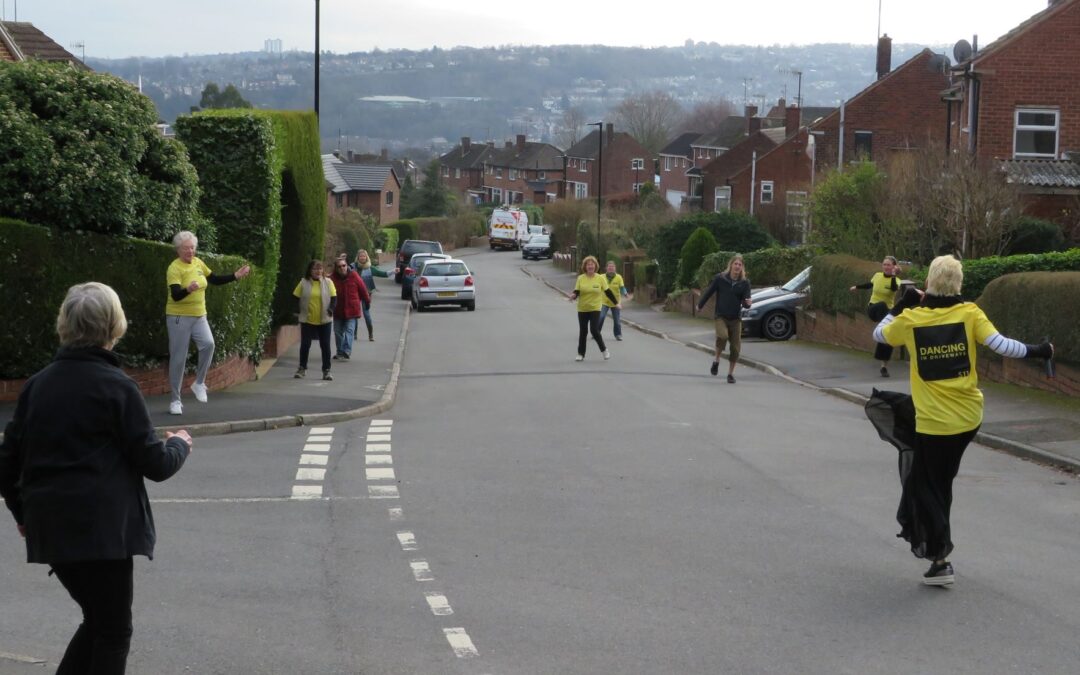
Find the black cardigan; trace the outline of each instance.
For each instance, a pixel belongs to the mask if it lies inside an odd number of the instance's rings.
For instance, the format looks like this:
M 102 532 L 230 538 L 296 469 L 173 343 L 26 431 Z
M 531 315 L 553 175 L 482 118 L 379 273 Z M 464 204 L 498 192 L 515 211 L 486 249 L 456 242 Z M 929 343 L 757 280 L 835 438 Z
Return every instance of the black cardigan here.
M 120 369 L 118 356 L 101 348 L 66 348 L 59 351 L 54 361 L 29 379 L 21 391 L 13 419 L 8 423 L 0 450 L 0 493 L 18 524 L 25 526 L 28 562 L 49 564 L 95 560 L 123 559 L 135 555 L 153 556 L 156 533 L 143 477 L 162 482 L 180 470 L 190 451 L 188 444 L 176 436 L 163 443 L 157 439 L 144 401 L 136 383 Z

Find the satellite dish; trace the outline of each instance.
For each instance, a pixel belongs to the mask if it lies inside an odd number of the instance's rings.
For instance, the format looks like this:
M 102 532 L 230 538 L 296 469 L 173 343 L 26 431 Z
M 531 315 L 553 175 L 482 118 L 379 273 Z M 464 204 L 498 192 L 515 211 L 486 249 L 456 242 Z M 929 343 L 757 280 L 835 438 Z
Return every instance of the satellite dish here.
M 972 54 L 972 46 L 968 41 L 961 39 L 954 45 L 953 54 L 957 62 L 958 63 L 962 63 L 968 60 Z

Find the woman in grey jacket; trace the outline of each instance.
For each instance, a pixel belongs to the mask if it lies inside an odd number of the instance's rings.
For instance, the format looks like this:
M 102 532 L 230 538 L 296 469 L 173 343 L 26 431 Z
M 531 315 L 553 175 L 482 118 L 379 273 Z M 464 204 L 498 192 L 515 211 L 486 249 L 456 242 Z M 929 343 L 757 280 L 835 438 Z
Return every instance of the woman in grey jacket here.
M 124 673 L 132 633 L 133 555 L 153 556 L 156 532 L 143 478 L 161 482 L 179 471 L 190 452 L 191 438 L 185 431 L 167 434 L 164 443 L 156 437 L 143 397 L 135 382 L 124 373 L 112 348 L 126 330 L 126 320 L 117 294 L 107 285 L 91 282 L 70 288 L 56 320 L 61 346 L 54 361 L 26 381 L 0 447 L 0 492 L 26 541 L 28 562 L 47 564 L 83 611 L 83 620 L 69 644 L 56 673 Z

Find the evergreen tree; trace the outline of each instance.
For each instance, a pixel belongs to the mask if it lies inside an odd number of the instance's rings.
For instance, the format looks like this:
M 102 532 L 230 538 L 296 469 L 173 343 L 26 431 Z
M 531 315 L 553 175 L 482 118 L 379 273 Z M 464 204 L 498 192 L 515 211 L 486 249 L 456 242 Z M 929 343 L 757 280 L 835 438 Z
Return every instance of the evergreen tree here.
M 424 179 L 420 186 L 415 189 L 415 198 L 410 205 L 408 213 L 402 213 L 402 217 L 407 218 L 426 216 L 442 216 L 449 215 L 454 205 L 454 199 L 446 185 L 442 182 L 441 173 L 441 167 L 438 159 L 433 159 L 424 170 Z

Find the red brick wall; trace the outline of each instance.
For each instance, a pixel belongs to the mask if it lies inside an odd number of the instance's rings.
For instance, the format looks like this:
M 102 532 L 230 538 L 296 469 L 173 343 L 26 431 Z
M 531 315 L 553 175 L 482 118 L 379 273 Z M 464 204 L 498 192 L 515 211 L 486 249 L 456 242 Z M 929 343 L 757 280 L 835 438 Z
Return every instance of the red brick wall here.
M 604 144 L 602 158 L 603 186 L 603 196 L 632 193 L 634 183 L 644 184 L 653 180 L 654 162 L 647 150 L 631 136 L 624 132 L 615 133 L 613 140 Z M 587 183 L 589 187 L 588 192 L 590 199 L 596 199 L 596 177 L 597 163 L 596 159 L 588 159 L 587 170 L 582 172 L 576 167 L 567 167 L 565 180 L 580 183 Z M 633 159 L 641 159 L 644 167 L 638 170 L 631 169 Z M 574 194 L 573 189 L 566 189 L 566 198 L 572 199 Z M 577 158 L 579 165 L 582 160 Z
M 786 215 L 786 191 L 806 191 L 809 196 L 811 179 L 811 160 L 807 153 L 808 131 L 804 128 L 763 156 L 759 155 L 755 170 L 749 166 L 733 176 L 729 182 L 732 187 L 732 209 L 749 212 L 752 198 L 754 213 L 760 223 L 775 236 L 784 240 Z M 773 201 L 770 205 L 760 203 L 762 181 L 772 181 L 774 185 Z M 752 176 L 754 176 L 752 195 L 751 190 Z
M 666 199 L 668 190 L 675 190 L 688 193 L 689 189 L 689 179 L 685 174 L 694 164 L 691 160 L 685 157 L 671 157 L 672 166 L 669 172 L 665 170 L 665 162 L 669 158 L 661 157 L 659 161 L 659 168 L 660 182 L 659 187 L 660 195 Z
M 981 157 L 1011 158 L 1013 151 L 1014 114 L 1017 107 L 1034 106 L 1055 106 L 1060 108 L 1059 151 L 1080 149 L 1080 60 L 1077 49 L 1077 37 L 1080 33 L 1080 3 L 1071 3 L 977 62 L 981 82 L 977 154 Z M 964 107 L 961 120 L 966 124 L 967 113 Z

